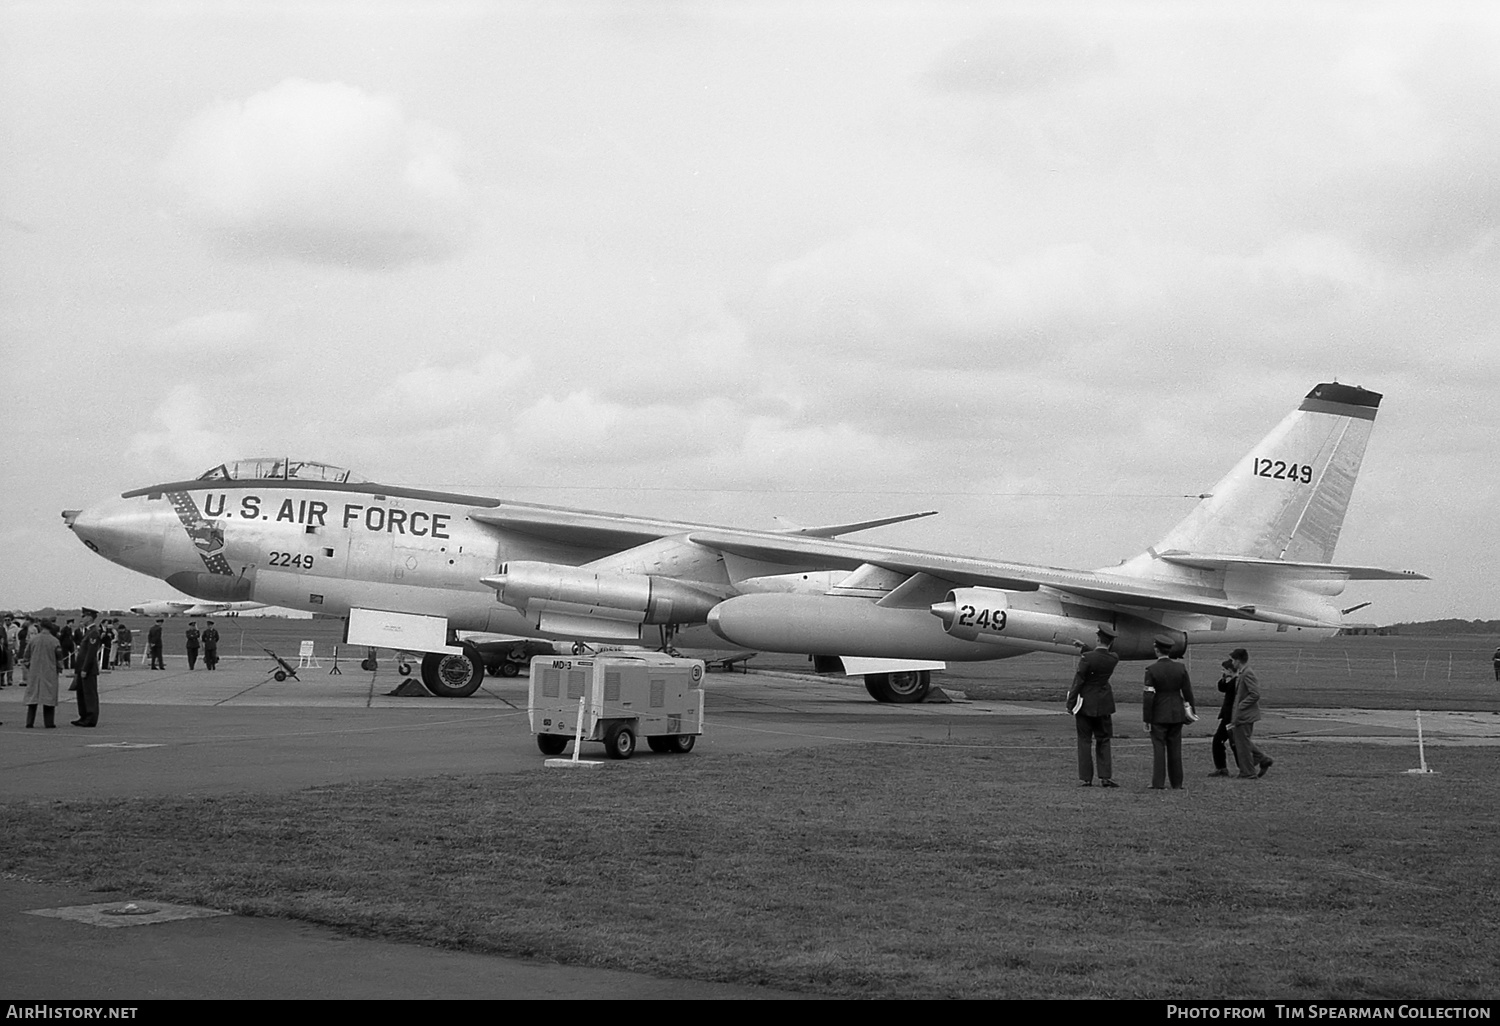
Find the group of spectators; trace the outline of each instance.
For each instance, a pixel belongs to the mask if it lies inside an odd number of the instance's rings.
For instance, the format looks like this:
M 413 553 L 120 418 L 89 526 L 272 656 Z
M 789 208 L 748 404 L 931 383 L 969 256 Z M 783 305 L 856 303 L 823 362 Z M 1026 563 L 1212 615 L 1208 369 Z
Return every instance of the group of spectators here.
M 99 611 L 83 608 L 78 619 L 70 618 L 60 626 L 54 619 L 6 614 L 0 617 L 0 688 L 18 685 L 26 687 L 27 727 L 34 727 L 38 709 L 42 710 L 43 728 L 53 728 L 62 671 L 74 671 L 70 691 L 77 694 L 79 714 L 73 726 L 95 727 L 98 719 L 97 675 L 116 669 L 128 669 L 132 666 L 133 638 L 131 630 L 118 618 L 99 619 Z M 189 667 L 194 670 L 201 646 L 207 670 L 217 668 L 219 634 L 211 619 L 200 633 L 196 621 L 191 621 L 185 636 Z M 146 635 L 151 669 L 165 669 L 162 640 L 163 619 L 157 619 Z
M 54 712 L 59 700 L 60 670 L 73 669 L 73 681 L 69 690 L 76 693 L 79 715 L 71 724 L 81 727 L 95 727 L 98 719 L 97 675 L 122 657 L 128 665 L 130 640 L 129 629 L 114 619 L 99 623 L 97 610 L 81 609 L 81 624 L 71 618 L 61 627 L 53 619 L 6 616 L 0 634 L 0 687 L 15 685 L 15 670 L 21 669 L 26 690 L 27 728 L 34 727 L 38 708 L 42 710 L 44 728 L 55 728 Z
M 1152 741 L 1153 755 L 1152 789 L 1182 789 L 1184 776 L 1181 755 L 1181 734 L 1184 725 L 1198 720 L 1188 670 L 1174 654 L 1179 642 L 1165 635 L 1154 640 L 1156 661 L 1147 666 L 1144 679 L 1143 717 Z M 1117 636 L 1112 627 L 1100 625 L 1096 647 L 1082 655 L 1065 702 L 1075 717 L 1079 777 L 1083 786 L 1092 786 L 1096 771 L 1102 787 L 1116 787 L 1111 758 L 1112 721 L 1115 705 L 1109 678 L 1120 659 L 1111 649 Z M 1234 752 L 1238 779 L 1255 779 L 1265 775 L 1274 762 L 1253 742 L 1253 727 L 1261 717 L 1259 684 L 1246 649 L 1236 648 L 1223 663 L 1218 689 L 1224 695 L 1212 747 L 1214 769 L 1210 776 L 1229 776 L 1226 743 Z
M 17 617 L 7 614 L 3 618 L 3 635 L 0 639 L 0 687 L 14 685 L 14 673 L 17 668 L 24 670 L 28 663 L 27 652 L 38 631 L 48 633 L 58 642 L 59 669 L 73 669 L 74 654 L 86 633 L 73 617 L 60 625 L 53 619 L 28 616 Z M 98 622 L 101 644 L 99 659 L 101 671 L 131 666 L 133 647 L 133 632 L 120 619 L 108 618 Z

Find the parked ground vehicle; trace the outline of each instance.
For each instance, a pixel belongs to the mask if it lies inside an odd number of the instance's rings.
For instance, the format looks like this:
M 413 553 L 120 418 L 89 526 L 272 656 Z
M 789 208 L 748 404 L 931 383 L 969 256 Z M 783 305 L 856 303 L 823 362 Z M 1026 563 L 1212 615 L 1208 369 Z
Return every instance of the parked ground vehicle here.
M 654 752 L 689 753 L 702 729 L 704 663 L 700 660 L 678 658 L 656 653 L 611 653 L 585 657 L 536 656 L 531 663 L 529 711 L 531 728 L 542 754 L 559 755 L 572 738 L 603 743 L 611 759 L 630 759 L 642 737 Z

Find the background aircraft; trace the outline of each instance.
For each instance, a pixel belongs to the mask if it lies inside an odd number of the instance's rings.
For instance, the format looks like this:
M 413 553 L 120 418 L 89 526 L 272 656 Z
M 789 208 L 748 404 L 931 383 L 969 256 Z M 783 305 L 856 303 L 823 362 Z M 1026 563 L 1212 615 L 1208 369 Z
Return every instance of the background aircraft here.
M 107 558 L 211 601 L 248 601 L 348 616 L 349 643 L 424 652 L 422 681 L 434 694 L 462 696 L 477 690 L 485 669 L 482 655 L 458 630 L 557 639 L 807 653 L 822 667 L 860 675 L 877 701 L 919 701 L 929 689 L 929 671 L 952 661 L 988 660 L 1037 651 L 1068 653 L 1090 642 L 1099 623 L 1112 625 L 1123 659 L 1150 659 L 1153 639 L 1165 635 L 1180 649 L 1191 642 L 1243 642 L 1289 634 L 1328 636 L 1343 623 L 1335 600 L 1349 580 L 1416 579 L 1420 574 L 1330 563 L 1381 396 L 1362 387 L 1321 383 L 1234 467 L 1164 539 L 1116 567 L 1086 571 L 869 545 L 838 537 L 912 516 L 782 532 L 737 529 L 370 483 L 329 464 L 268 458 L 220 464 L 195 479 L 154 485 L 62 516 L 86 546 Z
M 189 599 L 169 599 L 149 602 L 129 607 L 130 612 L 138 615 L 158 617 L 167 617 L 180 615 L 195 616 L 224 615 L 235 615 L 241 612 L 250 610 L 268 608 L 268 604 L 257 602 L 217 602 Z

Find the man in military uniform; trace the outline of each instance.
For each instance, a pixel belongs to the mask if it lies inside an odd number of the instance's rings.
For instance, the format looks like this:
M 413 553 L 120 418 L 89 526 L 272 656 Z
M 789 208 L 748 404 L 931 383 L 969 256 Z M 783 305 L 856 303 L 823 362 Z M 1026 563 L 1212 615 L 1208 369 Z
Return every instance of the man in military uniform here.
M 85 608 L 81 610 L 83 621 L 83 636 L 75 651 L 74 665 L 75 669 L 74 686 L 78 709 L 78 719 L 71 722 L 74 726 L 92 728 L 97 726 L 99 712 L 98 679 L 104 633 L 97 623 L 98 614 L 96 610 Z
M 163 647 L 162 633 L 163 629 L 163 620 L 158 618 L 148 632 L 148 651 L 150 663 L 150 669 L 157 670 L 164 670 Z
M 102 650 L 102 654 L 99 664 L 99 671 L 104 672 L 111 672 L 113 668 L 112 656 L 115 638 L 114 621 L 110 619 L 105 619 L 100 626 Z
M 200 633 L 195 620 L 190 622 L 185 634 L 185 647 L 190 670 L 196 669 L 196 662 L 198 656 Z
M 215 670 L 218 660 L 217 648 L 220 635 L 214 625 L 214 621 L 209 620 L 202 634 L 205 665 L 208 670 Z
M 1120 659 L 1109 649 L 1117 635 L 1112 628 L 1102 625 L 1097 629 L 1097 646 L 1081 656 L 1075 676 L 1067 696 L 1067 708 L 1074 714 L 1077 738 L 1078 770 L 1081 786 L 1091 786 L 1096 765 L 1101 786 L 1109 788 L 1118 787 L 1112 778 L 1112 761 L 1110 743 L 1112 735 L 1112 713 L 1116 710 L 1109 678 Z
M 1181 756 L 1181 734 L 1183 725 L 1192 719 L 1190 711 L 1194 701 L 1188 674 L 1185 667 L 1171 658 L 1174 641 L 1168 637 L 1159 637 L 1153 642 L 1157 660 L 1145 669 L 1143 705 L 1143 720 L 1149 727 L 1153 751 L 1152 789 L 1164 789 L 1168 779 L 1173 789 L 1181 789 L 1183 785 L 1183 770 Z

